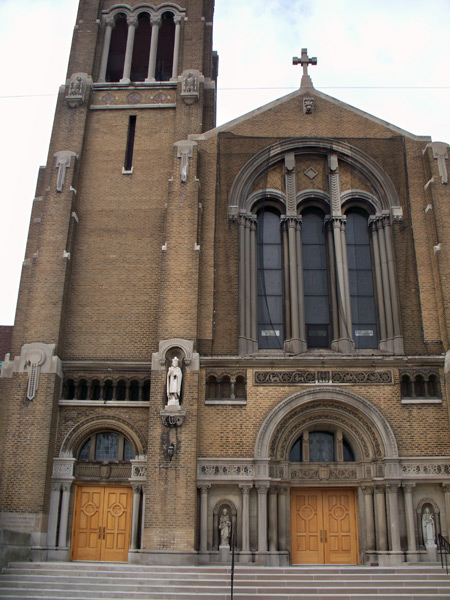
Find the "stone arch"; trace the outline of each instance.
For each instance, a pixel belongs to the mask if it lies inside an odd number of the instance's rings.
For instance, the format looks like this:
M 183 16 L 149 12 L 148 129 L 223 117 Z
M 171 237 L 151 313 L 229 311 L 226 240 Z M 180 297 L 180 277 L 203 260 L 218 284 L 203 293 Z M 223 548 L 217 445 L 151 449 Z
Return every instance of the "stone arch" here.
M 242 168 L 235 179 L 230 192 L 229 203 L 229 212 L 230 216 L 249 212 L 248 202 L 251 197 L 252 186 L 265 171 L 283 158 L 286 153 L 292 152 L 296 155 L 310 154 L 312 153 L 324 156 L 334 153 L 341 160 L 358 169 L 365 178 L 371 185 L 375 193 L 370 198 L 376 202 L 376 212 L 390 209 L 395 206 L 399 206 L 398 196 L 394 184 L 383 168 L 371 157 L 360 149 L 341 141 L 322 138 L 295 138 L 282 141 L 267 147 L 252 157 Z
M 93 417 L 83 421 L 75 426 L 66 436 L 61 446 L 60 453 L 60 457 L 66 457 L 69 455 L 76 456 L 79 449 L 84 440 L 92 434 L 98 432 L 106 430 L 113 431 L 121 434 L 128 439 L 132 446 L 136 456 L 142 456 L 146 454 L 146 443 L 141 434 L 129 423 L 125 420 L 118 417 Z
M 398 449 L 394 434 L 388 422 L 379 410 L 364 398 L 346 390 L 327 387 L 319 387 L 312 390 L 307 390 L 295 394 L 287 398 L 275 407 L 266 417 L 259 431 L 255 446 L 255 459 L 260 460 L 269 459 L 286 460 L 286 455 L 289 451 L 289 445 L 297 434 L 309 424 L 332 423 L 338 424 L 354 444 L 359 460 L 372 460 L 384 458 L 398 458 Z

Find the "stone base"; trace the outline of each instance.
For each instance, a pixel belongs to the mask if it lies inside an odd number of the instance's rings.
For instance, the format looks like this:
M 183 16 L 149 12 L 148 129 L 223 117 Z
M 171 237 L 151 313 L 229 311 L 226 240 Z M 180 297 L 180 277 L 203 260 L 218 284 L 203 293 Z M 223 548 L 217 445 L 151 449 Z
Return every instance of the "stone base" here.
M 425 547 L 426 553 L 426 557 L 423 561 L 430 562 L 437 562 L 437 548 L 436 544 L 427 544 Z
M 405 553 L 401 551 L 397 552 L 391 551 L 374 551 L 370 552 L 366 552 L 365 555 L 366 559 L 365 564 L 369 566 L 374 566 L 387 567 L 400 565 L 405 563 Z
M 0 569 L 4 566 L 13 561 L 29 561 L 31 558 L 31 535 L 27 533 L 23 533 L 19 532 L 2 529 L 0 529 Z
M 50 561 L 65 562 L 69 561 L 70 557 L 70 552 L 69 548 L 48 548 L 47 553 L 47 560 Z
M 231 560 L 231 554 L 230 547 L 227 545 L 221 545 L 219 548 L 219 561 L 222 562 L 230 562 Z

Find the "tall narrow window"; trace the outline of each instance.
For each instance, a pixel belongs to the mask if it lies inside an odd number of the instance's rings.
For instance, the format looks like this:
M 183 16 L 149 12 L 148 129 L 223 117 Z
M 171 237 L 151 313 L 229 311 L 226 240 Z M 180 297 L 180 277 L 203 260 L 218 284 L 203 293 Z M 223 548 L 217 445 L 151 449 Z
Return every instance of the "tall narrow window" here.
M 128 30 L 127 19 L 125 13 L 121 13 L 116 17 L 115 26 L 112 32 L 106 76 L 106 82 L 119 82 L 123 75 L 124 63 L 127 40 Z
M 324 227 L 324 215 L 319 209 L 311 208 L 304 211 L 302 215 L 302 244 L 304 292 L 305 322 L 306 326 L 307 344 L 309 348 L 320 347 L 330 347 L 330 307 L 328 293 L 328 277 L 326 245 Z
M 133 163 L 133 155 L 135 134 L 136 124 L 136 116 L 129 116 L 129 122 L 126 149 L 124 167 L 124 172 L 131 172 Z
M 155 77 L 157 81 L 169 81 L 172 75 L 175 33 L 175 28 L 174 15 L 170 12 L 165 12 L 162 16 L 162 22 L 159 34 Z
M 347 219 L 346 234 L 350 296 L 351 304 L 352 331 L 356 349 L 361 348 L 378 348 L 377 326 L 370 243 L 368 228 L 368 215 L 364 212 L 357 209 L 351 209 L 346 215 Z
M 263 209 L 258 215 L 257 233 L 258 293 L 258 344 L 260 349 L 283 349 L 283 304 L 282 281 L 282 262 L 280 216 L 271 210 Z

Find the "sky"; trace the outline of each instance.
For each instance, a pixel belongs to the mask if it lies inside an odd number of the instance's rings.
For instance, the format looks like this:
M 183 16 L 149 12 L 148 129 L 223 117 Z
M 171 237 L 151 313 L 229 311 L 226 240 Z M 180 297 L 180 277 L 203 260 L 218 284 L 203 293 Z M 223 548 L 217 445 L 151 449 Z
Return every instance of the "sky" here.
M 449 58 L 450 0 L 325 0 L 216 0 L 214 27 L 214 48 L 219 54 L 218 107 L 217 125 L 221 124 L 295 90 L 301 80 L 301 66 L 292 66 L 292 56 L 299 56 L 304 46 L 310 55 L 318 58 L 318 65 L 308 68 L 315 87 L 325 93 L 417 135 L 429 135 L 435 141 L 450 142 L 450 79 Z M 38 170 L 46 162 L 58 87 L 64 84 L 73 29 L 79 0 L 0 0 L 0 108 L 0 254 L 1 260 L 0 325 L 13 325 L 18 288 Z

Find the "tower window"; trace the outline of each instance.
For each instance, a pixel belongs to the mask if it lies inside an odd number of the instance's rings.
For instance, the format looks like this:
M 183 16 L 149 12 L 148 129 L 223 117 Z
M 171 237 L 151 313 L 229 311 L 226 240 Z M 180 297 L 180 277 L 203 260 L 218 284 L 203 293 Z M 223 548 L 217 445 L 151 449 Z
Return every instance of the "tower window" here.
M 136 116 L 133 115 L 129 117 L 129 121 L 127 139 L 125 158 L 123 171 L 128 173 L 133 171 L 132 170 L 134 145 L 136 125 Z

